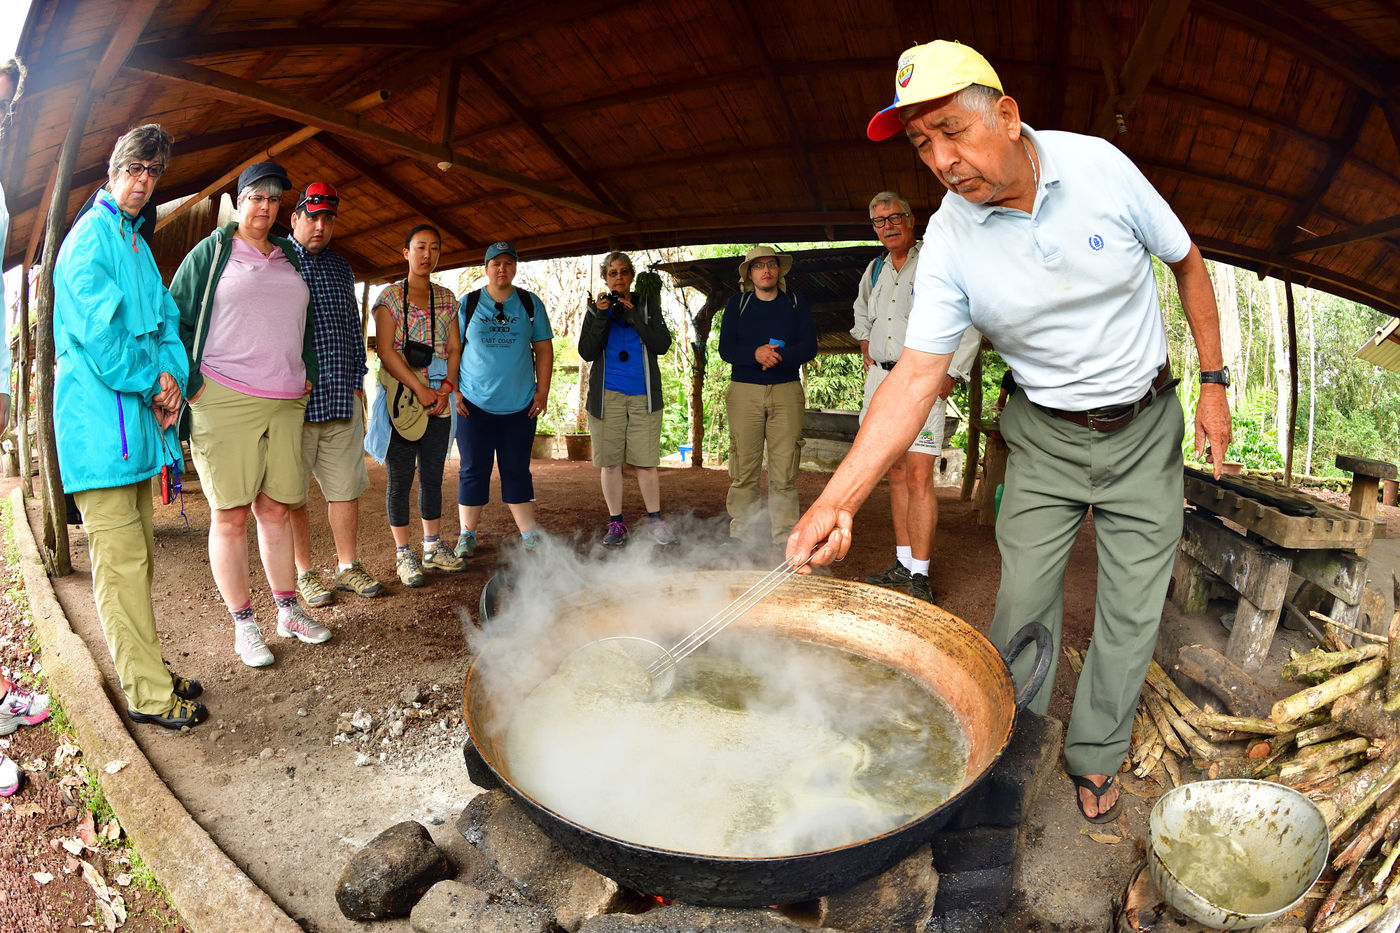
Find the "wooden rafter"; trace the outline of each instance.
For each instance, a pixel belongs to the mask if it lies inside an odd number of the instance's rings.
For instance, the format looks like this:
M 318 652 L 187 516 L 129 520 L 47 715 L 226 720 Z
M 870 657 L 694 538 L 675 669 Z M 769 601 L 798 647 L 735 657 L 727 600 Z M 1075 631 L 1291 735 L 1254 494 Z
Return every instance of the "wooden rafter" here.
M 1110 139 L 1117 136 L 1117 115 L 1130 113 L 1152 76 L 1157 70 L 1171 43 L 1179 32 L 1192 0 L 1153 0 L 1119 76 L 1117 96 L 1102 104 L 1093 120 L 1091 133 Z
M 454 57 L 446 70 L 439 79 L 439 90 L 435 109 L 432 133 L 432 138 L 446 146 L 452 146 L 455 136 L 456 115 L 460 85 L 460 60 Z
M 465 155 L 439 143 L 430 142 L 364 118 L 343 109 L 220 72 L 178 61 L 151 59 L 145 56 L 134 56 L 127 66 L 133 72 L 199 90 L 222 100 L 302 122 L 340 135 L 363 140 L 420 160 L 449 167 L 546 200 L 614 220 L 623 219 L 597 202 L 562 188 L 503 169 Z
M 1322 289 L 1360 303 L 1391 309 L 1400 309 L 1400 291 L 1385 289 L 1384 284 L 1373 279 L 1358 279 L 1314 264 L 1295 261 L 1290 264 L 1295 273 L 1295 285 Z M 1279 263 L 1279 257 L 1272 252 L 1248 247 L 1215 238 L 1196 235 L 1193 240 L 1207 258 L 1228 263 L 1257 273 L 1262 276 L 1276 274 Z
M 1361 225 L 1338 231 L 1325 236 L 1311 237 L 1293 242 L 1289 248 L 1289 253 L 1298 254 L 1333 248 L 1386 236 L 1400 232 L 1400 215 L 1395 215 L 1369 224 Z
M 159 39 L 143 43 L 137 48 L 142 54 L 160 58 L 194 59 L 255 48 L 264 51 L 345 47 L 388 48 L 436 48 L 441 44 L 430 31 L 414 29 L 372 28 L 333 28 L 319 27 L 313 30 L 305 28 L 237 30 L 207 33 L 180 39 Z
M 1354 105 L 1339 138 L 1325 166 L 1321 169 L 1311 190 L 1303 197 L 1299 199 L 1296 207 L 1279 225 L 1272 238 L 1272 248 L 1275 253 L 1286 255 L 1300 225 L 1304 225 L 1335 180 L 1341 165 L 1357 144 L 1374 101 L 1364 97 Z

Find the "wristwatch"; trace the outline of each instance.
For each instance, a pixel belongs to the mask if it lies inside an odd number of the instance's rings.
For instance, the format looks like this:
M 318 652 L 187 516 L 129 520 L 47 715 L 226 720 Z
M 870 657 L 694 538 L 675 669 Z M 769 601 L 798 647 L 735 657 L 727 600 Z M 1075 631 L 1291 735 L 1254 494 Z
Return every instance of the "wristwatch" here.
M 1200 375 L 1200 383 L 1205 384 L 1212 383 L 1221 385 L 1228 388 L 1231 384 L 1231 376 L 1228 366 L 1219 370 L 1207 371 L 1202 371 Z

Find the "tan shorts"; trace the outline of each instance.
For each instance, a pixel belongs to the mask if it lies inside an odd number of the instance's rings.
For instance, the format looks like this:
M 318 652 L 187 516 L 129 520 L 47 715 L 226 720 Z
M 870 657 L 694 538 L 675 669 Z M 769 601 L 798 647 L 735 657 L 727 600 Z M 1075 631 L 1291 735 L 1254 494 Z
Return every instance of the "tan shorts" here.
M 923 426 L 908 451 L 937 457 L 941 455 L 946 407 L 946 400 L 938 398 L 933 405 Z M 866 374 L 864 390 L 864 404 L 859 417 L 862 424 L 875 392 L 889 373 L 877 365 L 869 368 Z
M 206 377 L 200 397 L 191 403 L 191 449 L 203 493 L 212 509 L 230 509 L 250 504 L 260 492 L 278 502 L 294 506 L 304 501 L 307 484 L 302 459 L 302 432 L 308 396 L 292 399 L 269 399 L 245 395 Z
M 370 486 L 365 460 L 363 407 L 356 397 L 351 418 L 321 422 L 306 422 L 303 429 L 302 444 L 302 459 L 305 476 L 303 501 L 309 496 L 310 478 L 314 475 L 327 502 L 355 501 Z
M 588 417 L 589 431 L 592 437 L 593 465 L 601 467 L 616 466 L 625 462 L 637 467 L 657 467 L 660 459 L 660 439 L 664 418 L 664 410 L 648 412 L 648 396 L 644 394 L 635 396 L 604 390 L 602 402 L 604 418 Z

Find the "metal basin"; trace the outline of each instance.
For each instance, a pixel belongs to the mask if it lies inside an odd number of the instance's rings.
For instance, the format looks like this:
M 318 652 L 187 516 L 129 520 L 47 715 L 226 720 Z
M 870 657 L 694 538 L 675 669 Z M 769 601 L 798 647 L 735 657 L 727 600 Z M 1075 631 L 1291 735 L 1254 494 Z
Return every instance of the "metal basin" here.
M 1308 797 L 1277 783 L 1246 779 L 1225 779 L 1187 784 L 1168 791 L 1154 804 L 1149 821 L 1149 872 L 1168 904 L 1188 917 L 1221 931 L 1258 927 L 1294 908 L 1313 885 L 1328 862 L 1329 836 L 1325 818 Z

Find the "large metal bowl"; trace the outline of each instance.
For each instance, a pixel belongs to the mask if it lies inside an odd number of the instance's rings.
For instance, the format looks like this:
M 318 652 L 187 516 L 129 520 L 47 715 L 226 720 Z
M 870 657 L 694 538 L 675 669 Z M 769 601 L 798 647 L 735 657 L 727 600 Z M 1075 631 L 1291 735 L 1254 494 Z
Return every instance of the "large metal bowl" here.
M 1192 919 L 1222 931 L 1258 927 L 1292 909 L 1311 888 L 1328 862 L 1329 834 L 1325 818 L 1308 797 L 1277 783 L 1246 779 L 1224 779 L 1186 784 L 1168 791 L 1155 804 L 1150 815 L 1148 868 L 1166 903 Z

